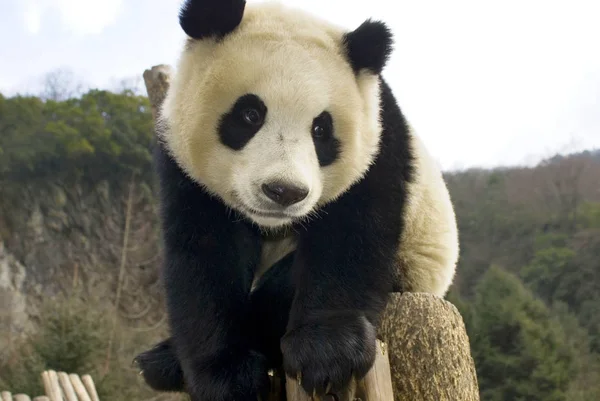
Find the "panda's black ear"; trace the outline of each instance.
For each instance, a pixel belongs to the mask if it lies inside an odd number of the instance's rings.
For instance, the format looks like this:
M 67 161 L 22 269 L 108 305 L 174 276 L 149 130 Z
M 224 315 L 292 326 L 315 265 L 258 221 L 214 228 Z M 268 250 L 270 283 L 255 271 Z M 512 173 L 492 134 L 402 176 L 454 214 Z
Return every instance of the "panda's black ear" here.
M 246 2 L 245 0 L 185 0 L 179 14 L 179 18 L 180 26 L 187 35 L 195 39 L 202 39 L 210 37 L 221 38 L 234 30 L 240 23 L 242 19 Z
M 393 45 L 393 36 L 391 30 L 382 21 L 374 21 L 369 19 L 364 22 L 355 30 L 344 35 L 344 41 L 350 63 L 355 72 L 366 69 L 375 74 L 381 73 L 392 51 Z

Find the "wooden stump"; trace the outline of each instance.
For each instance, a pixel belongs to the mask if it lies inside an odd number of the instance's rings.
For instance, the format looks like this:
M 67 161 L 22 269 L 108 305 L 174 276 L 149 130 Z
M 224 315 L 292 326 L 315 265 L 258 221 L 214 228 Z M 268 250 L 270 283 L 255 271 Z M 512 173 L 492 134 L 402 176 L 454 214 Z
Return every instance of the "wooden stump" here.
M 372 401 L 479 401 L 479 392 L 474 363 L 470 353 L 470 346 L 462 318 L 457 309 L 449 302 L 430 294 L 418 293 L 392 294 L 377 335 L 382 341 L 378 342 L 378 354 L 374 365 L 365 378 L 357 383 L 353 383 L 346 393 L 337 396 L 339 401 L 353 400 Z M 287 401 L 313 401 L 310 396 L 303 391 L 295 380 L 288 379 Z
M 430 294 L 420 293 L 407 293 L 403 294 L 393 294 L 388 303 L 379 331 L 379 337 L 388 344 L 395 401 L 424 401 L 428 400 L 445 401 L 479 401 L 479 392 L 474 362 L 471 356 L 469 341 L 462 318 L 456 307 L 449 302 Z

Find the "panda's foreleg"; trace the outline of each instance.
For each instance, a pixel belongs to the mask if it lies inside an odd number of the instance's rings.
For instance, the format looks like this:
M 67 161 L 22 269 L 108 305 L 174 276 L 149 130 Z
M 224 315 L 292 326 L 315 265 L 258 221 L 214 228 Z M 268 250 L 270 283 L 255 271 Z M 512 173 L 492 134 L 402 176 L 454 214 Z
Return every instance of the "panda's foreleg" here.
M 261 278 L 251 296 L 251 308 L 250 321 L 252 341 L 253 347 L 266 356 L 270 368 L 280 368 L 282 364 L 280 341 L 285 332 L 289 316 L 290 309 L 294 294 L 294 288 L 291 276 L 291 270 L 294 258 L 294 251 L 274 264 Z
M 352 377 L 362 378 L 374 364 L 376 349 L 376 329 L 392 288 L 393 269 L 402 223 L 398 211 L 402 204 L 403 188 L 401 181 L 389 173 L 396 166 L 383 164 L 372 168 L 369 176 L 336 201 L 325 208 L 318 218 L 314 219 L 300 237 L 292 272 L 296 292 L 291 308 L 287 331 L 281 342 L 285 372 L 292 377 L 299 377 L 302 387 L 309 393 L 323 394 L 328 388 L 336 392 L 348 385 Z
M 293 253 L 290 253 L 272 266 L 262 277 L 250 297 L 251 303 L 248 328 L 246 334 L 251 343 L 251 347 L 266 356 L 269 368 L 276 369 L 280 368 L 282 364 L 282 358 L 280 346 L 280 340 L 285 331 L 289 314 L 289 310 L 293 297 L 294 291 L 290 273 L 293 260 Z M 172 339 L 168 338 L 162 341 L 150 349 L 138 355 L 135 360 L 145 380 L 149 386 L 158 391 L 185 391 L 182 368 L 171 343 Z
M 172 336 L 170 342 L 181 365 L 185 386 L 193 401 L 216 400 L 256 400 L 258 395 L 268 391 L 268 377 L 265 357 L 251 348 L 246 333 L 250 303 L 248 299 L 253 277 L 253 270 L 260 256 L 260 234 L 249 225 L 232 216 L 222 204 L 185 176 L 174 162 L 158 147 L 156 162 L 160 180 L 161 217 L 163 226 L 165 263 L 163 269 L 167 309 Z

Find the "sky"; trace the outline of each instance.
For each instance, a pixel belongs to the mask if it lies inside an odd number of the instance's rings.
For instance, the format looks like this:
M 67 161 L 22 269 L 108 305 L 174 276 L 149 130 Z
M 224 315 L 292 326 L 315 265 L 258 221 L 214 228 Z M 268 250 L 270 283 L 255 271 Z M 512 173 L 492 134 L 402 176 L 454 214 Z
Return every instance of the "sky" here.
M 531 165 L 558 152 L 570 152 L 600 147 L 600 23 L 600 3 L 596 0 L 572 0 L 556 1 L 522 0 L 483 1 L 469 0 L 371 0 L 353 3 L 346 0 L 279 0 L 309 11 L 351 30 L 368 18 L 383 19 L 394 33 L 395 49 L 384 73 L 408 119 L 444 170 L 505 165 Z M 110 89 L 122 78 L 140 78 L 144 70 L 156 64 L 175 64 L 184 38 L 176 17 L 182 0 L 0 0 L 0 92 L 9 96 L 18 93 L 39 93 L 41 80 L 46 73 L 58 69 L 67 69 L 89 86 Z

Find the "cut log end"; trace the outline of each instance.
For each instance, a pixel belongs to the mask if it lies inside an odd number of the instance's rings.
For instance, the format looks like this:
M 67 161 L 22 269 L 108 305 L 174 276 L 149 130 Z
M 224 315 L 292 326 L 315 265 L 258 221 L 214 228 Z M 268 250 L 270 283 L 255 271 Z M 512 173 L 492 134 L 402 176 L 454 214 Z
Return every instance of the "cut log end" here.
M 474 363 L 470 351 L 470 345 L 462 317 L 454 305 L 438 297 L 423 293 L 392 294 L 388 304 L 379 331 L 379 337 L 388 345 L 392 380 L 396 400 L 479 401 L 479 392 Z

